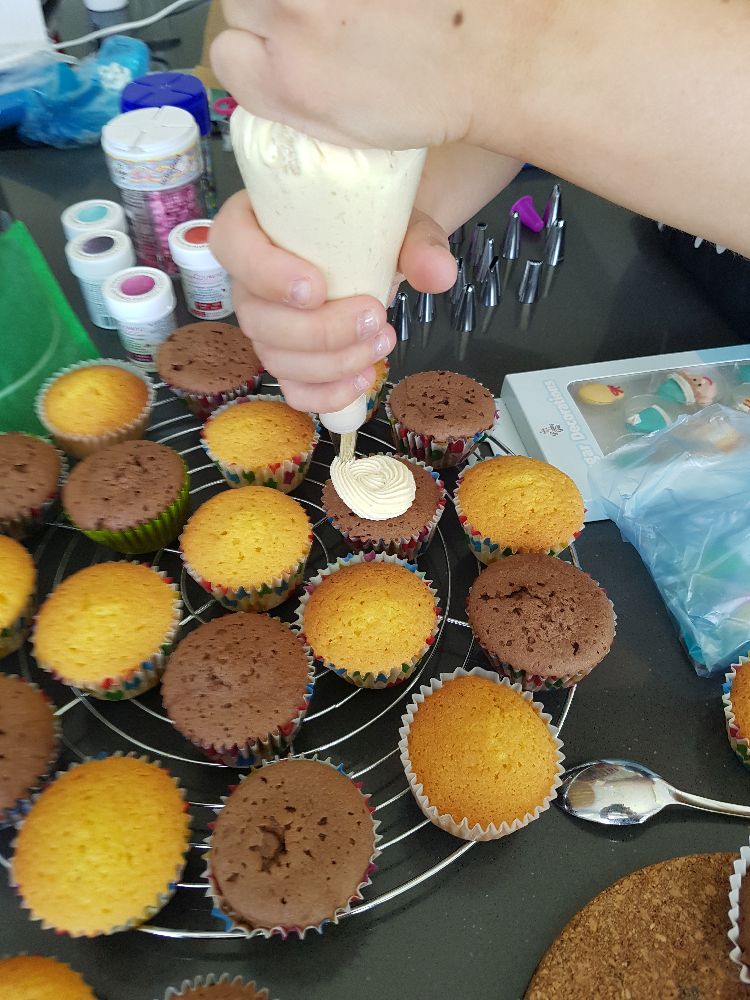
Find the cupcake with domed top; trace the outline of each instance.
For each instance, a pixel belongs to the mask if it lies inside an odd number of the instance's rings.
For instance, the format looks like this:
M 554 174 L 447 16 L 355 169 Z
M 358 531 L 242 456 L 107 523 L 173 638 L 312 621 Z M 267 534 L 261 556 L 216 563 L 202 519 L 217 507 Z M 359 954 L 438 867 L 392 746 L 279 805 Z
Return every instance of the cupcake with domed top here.
M 434 468 L 441 469 L 458 465 L 473 451 L 494 425 L 496 414 L 495 402 L 492 394 L 479 383 L 465 375 L 443 371 L 427 371 L 408 376 L 394 386 L 386 401 L 386 413 L 392 429 L 395 444 L 399 451 L 423 461 Z
M 0 978 L 3 1000 L 96 1000 L 95 994 L 80 975 L 66 964 L 51 957 L 24 954 L 0 959 Z
M 82 458 L 106 446 L 124 441 L 142 438 L 146 429 L 155 397 L 154 387 L 150 379 L 134 365 L 114 359 L 98 359 L 78 363 L 61 370 L 44 383 L 36 399 L 37 416 L 57 445 L 73 458 Z
M 5 535 L 0 535 L 0 609 L 0 659 L 17 650 L 23 643 L 28 633 L 34 608 L 37 583 L 37 573 L 35 564 L 27 549 L 19 542 Z
M 52 519 L 57 508 L 61 485 L 67 470 L 67 464 L 62 454 L 49 442 L 39 437 L 24 433 L 11 432 L 0 434 L 0 533 L 21 540 Z

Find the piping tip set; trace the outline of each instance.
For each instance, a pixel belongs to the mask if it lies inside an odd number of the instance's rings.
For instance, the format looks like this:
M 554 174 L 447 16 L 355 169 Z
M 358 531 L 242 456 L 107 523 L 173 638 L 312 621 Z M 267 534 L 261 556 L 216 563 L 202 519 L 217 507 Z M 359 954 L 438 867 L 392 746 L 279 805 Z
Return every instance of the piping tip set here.
M 491 311 L 502 302 L 503 286 L 507 287 L 512 262 L 520 259 L 524 227 L 542 237 L 541 251 L 537 257 L 526 259 L 517 290 L 518 303 L 528 306 L 536 302 L 542 290 L 542 276 L 545 270 L 557 267 L 565 258 L 566 221 L 562 218 L 562 197 L 560 185 L 555 182 L 542 215 L 537 212 L 530 194 L 519 198 L 510 209 L 508 220 L 501 243 L 489 234 L 487 222 L 477 222 L 468 236 L 466 226 L 462 226 L 449 236 L 449 247 L 456 260 L 457 276 L 453 287 L 445 294 L 453 330 L 458 333 L 471 333 L 476 327 L 479 307 Z M 400 343 L 410 339 L 412 317 L 424 328 L 434 320 L 436 312 L 435 296 L 431 293 L 418 293 L 413 315 L 407 292 L 399 291 L 391 303 L 388 315 Z M 543 296 L 549 288 L 548 280 L 544 286 Z

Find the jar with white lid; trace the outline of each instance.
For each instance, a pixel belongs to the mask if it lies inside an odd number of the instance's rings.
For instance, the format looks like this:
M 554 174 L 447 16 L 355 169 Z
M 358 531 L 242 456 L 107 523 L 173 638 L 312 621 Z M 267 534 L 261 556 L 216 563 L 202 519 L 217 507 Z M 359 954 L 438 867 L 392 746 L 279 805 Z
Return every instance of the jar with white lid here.
M 71 240 L 80 235 L 97 233 L 105 230 L 109 231 L 114 230 L 124 233 L 128 232 L 127 220 L 122 206 L 116 202 L 104 199 L 89 199 L 68 206 L 61 215 L 61 221 L 66 240 Z
M 74 238 L 65 245 L 65 252 L 70 270 L 77 277 L 92 323 L 101 328 L 114 330 L 118 324 L 107 309 L 102 290 L 105 280 L 112 275 L 135 264 L 135 256 L 131 240 L 127 234 L 114 230 L 102 230 L 93 234 L 85 233 Z
M 121 192 L 121 197 L 129 222 L 138 262 L 174 274 L 178 271 L 171 257 L 168 240 L 169 232 L 179 223 L 206 216 L 201 184 L 203 166 L 198 127 L 192 115 L 180 108 L 165 106 L 156 108 L 144 108 L 120 114 L 105 125 L 102 131 L 102 144 L 111 177 Z
M 129 360 L 149 371 L 156 371 L 156 357 L 162 344 L 176 327 L 175 313 L 176 299 L 172 282 L 168 275 L 157 269 L 145 267 L 132 267 L 115 273 L 104 282 L 103 295 L 107 308 L 116 321 L 121 342 Z
M 169 233 L 169 245 L 172 258 L 178 267 L 188 311 L 197 318 L 219 320 L 233 313 L 230 278 L 211 252 L 208 241 L 212 223 L 210 219 L 200 219 L 179 224 Z

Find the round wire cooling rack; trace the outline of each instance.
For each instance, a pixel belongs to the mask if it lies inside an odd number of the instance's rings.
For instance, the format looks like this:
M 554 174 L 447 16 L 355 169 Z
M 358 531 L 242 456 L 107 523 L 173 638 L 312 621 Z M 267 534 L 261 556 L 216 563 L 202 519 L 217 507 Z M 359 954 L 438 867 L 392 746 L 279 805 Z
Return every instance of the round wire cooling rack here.
M 404 683 L 378 692 L 352 687 L 330 671 L 318 669 L 312 701 L 292 750 L 297 755 L 328 757 L 341 764 L 371 795 L 382 838 L 378 871 L 364 900 L 353 906 L 348 916 L 365 913 L 414 890 L 450 866 L 475 846 L 474 842 L 461 842 L 430 824 L 412 798 L 398 755 L 398 728 L 413 693 L 432 676 L 483 661 L 481 650 L 477 650 L 464 614 L 465 595 L 480 566 L 470 554 L 454 513 L 447 508 L 428 551 L 418 559 L 421 567 L 438 591 L 443 616 L 436 640 L 413 675 Z M 141 932 L 168 938 L 223 939 L 243 936 L 213 916 L 204 875 L 209 824 L 239 772 L 205 758 L 176 731 L 163 709 L 158 689 L 124 702 L 102 702 L 51 681 L 34 663 L 25 645 L 11 662 L 11 669 L 45 688 L 56 701 L 63 724 L 63 744 L 72 760 L 117 750 L 144 754 L 164 762 L 188 790 L 193 834 L 186 870 L 173 898 L 153 921 L 138 928 Z M 148 437 L 174 447 L 190 466 L 192 509 L 226 486 L 199 443 L 200 424 L 160 385 Z M 52 590 L 65 576 L 90 564 L 122 557 L 92 542 L 61 519 L 45 531 L 32 550 L 40 575 L 40 596 Z M 347 549 L 320 506 L 320 495 L 335 447 L 324 435 L 317 448 L 306 480 L 292 495 L 304 505 L 313 523 L 314 543 L 305 574 L 309 578 Z M 178 637 L 224 610 L 184 572 L 177 548 L 166 548 L 155 554 L 150 563 L 180 583 L 185 608 Z M 387 421 L 378 415 L 358 435 L 359 452 L 393 451 Z M 575 694 L 575 688 L 541 696 L 561 730 Z M 0 863 L 9 868 L 13 828 L 0 831 Z M 512 453 L 492 435 L 481 447 L 492 455 Z M 273 613 L 290 621 L 298 601 L 293 597 Z M 455 483 L 455 469 L 443 474 L 450 494 Z M 573 545 L 568 558 L 579 565 Z

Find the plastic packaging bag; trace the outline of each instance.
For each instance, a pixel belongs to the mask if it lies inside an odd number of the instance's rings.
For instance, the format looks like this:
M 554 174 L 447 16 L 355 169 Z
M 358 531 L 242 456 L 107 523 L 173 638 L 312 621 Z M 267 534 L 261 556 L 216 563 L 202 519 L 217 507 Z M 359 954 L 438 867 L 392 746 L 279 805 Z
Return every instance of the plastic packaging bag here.
M 149 48 L 139 39 L 116 35 L 106 39 L 97 53 L 72 66 L 49 54 L 37 54 L 28 61 L 0 74 L 0 98 L 5 96 L 1 109 L 12 94 L 19 102 L 19 134 L 24 141 L 64 148 L 97 143 L 104 124 L 120 112 L 120 93 L 128 83 L 147 72 L 149 64 Z
M 718 674 L 750 649 L 750 415 L 715 404 L 694 414 L 679 418 L 671 427 L 622 446 L 591 469 L 590 478 L 609 516 L 616 522 L 624 538 L 635 546 L 650 572 L 678 628 L 688 654 L 699 675 Z
M 41 384 L 59 369 L 80 360 L 97 357 L 98 353 L 51 273 L 42 254 L 26 228 L 21 222 L 14 222 L 7 231 L 0 233 L 0 337 L 0 432 L 15 430 L 46 434 L 35 413 L 34 401 Z

